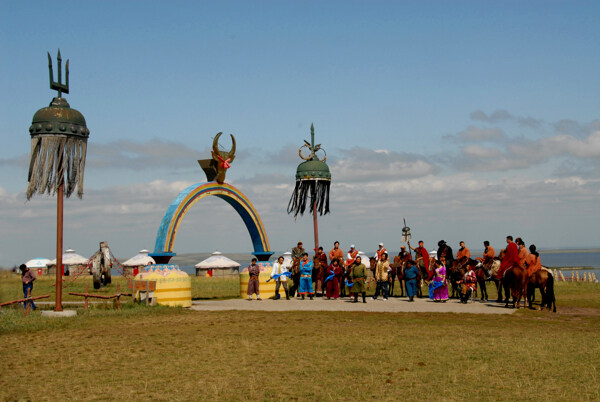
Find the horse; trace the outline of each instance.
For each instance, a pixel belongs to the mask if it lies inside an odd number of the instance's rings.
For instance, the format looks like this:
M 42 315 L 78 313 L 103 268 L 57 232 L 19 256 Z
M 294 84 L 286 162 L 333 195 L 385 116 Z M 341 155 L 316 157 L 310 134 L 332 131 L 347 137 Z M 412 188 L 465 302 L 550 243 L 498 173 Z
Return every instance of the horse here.
M 453 260 L 452 264 L 447 269 L 447 277 L 450 283 L 452 291 L 450 298 L 460 298 L 461 293 L 459 285 L 461 284 L 464 278 L 466 271 L 464 265 L 461 265 L 458 260 Z
M 392 296 L 395 288 L 395 281 L 397 277 L 400 285 L 401 295 L 400 297 L 404 297 L 404 287 L 403 283 L 404 275 L 404 262 L 401 256 L 395 256 L 393 261 L 390 265 L 391 269 L 390 282 L 391 280 L 390 286 L 390 290 L 389 295 Z
M 527 299 L 530 310 L 532 309 L 533 297 L 536 288 L 540 289 L 542 297 L 540 308 L 541 311 L 546 306 L 548 310 L 552 309 L 553 312 L 556 312 L 555 296 L 554 291 L 554 280 L 552 272 L 547 269 L 543 268 L 536 271 L 529 276 L 527 287 Z
M 322 297 L 324 294 L 324 288 L 323 286 L 325 278 L 326 266 L 322 266 L 321 261 L 316 255 L 313 261 L 313 267 L 312 276 L 313 288 L 317 297 L 319 292 Z
M 509 300 L 509 292 L 513 299 L 513 307 L 518 309 L 522 297 L 526 295 L 528 283 L 527 271 L 524 267 L 517 265 L 509 268 L 505 271 L 502 279 L 502 283 L 505 294 L 505 307 L 508 308 Z
M 292 264 L 290 268 L 290 272 L 292 273 L 291 277 L 293 284 L 290 286 L 289 291 L 290 297 L 294 298 L 299 288 L 300 272 L 299 266 L 300 262 L 300 258 L 295 258 L 292 260 Z

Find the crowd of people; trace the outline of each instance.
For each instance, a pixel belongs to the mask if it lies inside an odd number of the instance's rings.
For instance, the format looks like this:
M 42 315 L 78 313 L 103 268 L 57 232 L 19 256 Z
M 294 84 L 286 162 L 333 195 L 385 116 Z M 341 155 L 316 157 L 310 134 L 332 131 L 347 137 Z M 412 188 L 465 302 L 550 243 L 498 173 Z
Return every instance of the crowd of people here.
M 391 275 L 396 267 L 383 243 L 379 243 L 376 253 L 372 257 L 374 268 L 369 270 L 353 243 L 345 254 L 340 247 L 340 243 L 336 241 L 327 255 L 320 246 L 311 260 L 301 241 L 291 250 L 292 261 L 297 264 L 297 274 L 294 279 L 293 265 L 285 265 L 283 255 L 272 265 L 271 278 L 276 281 L 276 298 L 280 298 L 279 291 L 282 286 L 287 301 L 297 293 L 303 300 L 307 297 L 312 300 L 316 293 L 313 287 L 315 280 L 314 270 L 319 266 L 324 267 L 323 279 L 318 285 L 326 299 L 338 299 L 349 296 L 353 302 L 358 302 L 361 296 L 363 304 L 367 302 L 366 293 L 368 283 L 375 282 L 375 289 L 372 300 L 388 300 L 390 283 L 396 275 Z M 520 237 L 513 241 L 513 236 L 506 236 L 507 246 L 497 255 L 494 249 L 487 240 L 483 242 L 484 250 L 482 255 L 473 259 L 470 250 L 464 241 L 459 241 L 459 247 L 455 256 L 451 247 L 443 240 L 438 241 L 437 250 L 432 252 L 426 249 L 423 241 L 418 241 L 418 246 L 414 247 L 408 242 L 408 248 L 402 244 L 398 257 L 402 265 L 402 276 L 409 302 L 413 301 L 421 284 L 417 282 L 421 278 L 429 282 L 429 297 L 435 302 L 446 302 L 449 298 L 449 271 L 461 267 L 464 271 L 459 278 L 461 301 L 466 302 L 477 289 L 478 280 L 474 271 L 474 265 L 464 263 L 469 261 L 478 260 L 485 273 L 487 280 L 494 279 L 501 282 L 504 273 L 510 268 L 518 265 L 527 269 L 527 275 L 531 275 L 541 268 L 541 261 L 535 245 L 530 245 L 528 250 Z M 259 301 L 258 284 L 259 271 L 255 258 L 249 268 L 250 278 L 248 289 L 248 296 L 251 301 L 255 292 Z M 494 262 L 499 260 L 499 266 L 496 271 L 491 270 Z M 292 285 L 288 287 L 288 280 L 292 280 Z M 366 262 L 371 267 L 371 262 Z

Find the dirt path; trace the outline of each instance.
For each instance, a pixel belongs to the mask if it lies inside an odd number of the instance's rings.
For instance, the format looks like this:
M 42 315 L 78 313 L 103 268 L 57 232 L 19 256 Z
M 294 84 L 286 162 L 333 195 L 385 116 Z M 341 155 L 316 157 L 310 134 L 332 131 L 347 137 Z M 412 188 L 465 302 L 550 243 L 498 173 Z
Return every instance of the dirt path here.
M 387 301 L 367 299 L 367 303 L 352 303 L 348 299 L 338 300 L 329 300 L 321 298 L 316 298 L 312 300 L 303 300 L 299 299 L 285 300 L 273 300 L 249 301 L 245 299 L 235 299 L 215 301 L 193 301 L 192 309 L 206 311 L 233 310 L 289 311 L 355 311 L 378 312 L 440 312 L 486 314 L 511 314 L 517 310 L 504 308 L 504 303 L 486 302 L 475 301 L 463 304 L 456 300 L 450 300 L 445 303 L 435 303 L 428 299 L 416 299 L 411 303 L 405 298 L 391 298 Z

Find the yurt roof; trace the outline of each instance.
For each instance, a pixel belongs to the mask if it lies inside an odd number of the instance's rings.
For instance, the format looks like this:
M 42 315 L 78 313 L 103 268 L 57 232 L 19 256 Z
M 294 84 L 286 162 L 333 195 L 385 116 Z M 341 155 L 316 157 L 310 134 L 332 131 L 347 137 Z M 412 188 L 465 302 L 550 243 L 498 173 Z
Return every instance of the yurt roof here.
M 240 264 L 224 256 L 223 256 L 221 252 L 215 251 L 210 257 L 206 259 L 195 265 L 195 268 L 207 268 L 205 269 L 214 268 L 229 268 L 240 267 Z
M 62 260 L 62 265 L 81 265 L 89 263 L 89 258 L 85 258 L 78 254 L 76 254 L 75 250 L 68 249 L 63 253 Z M 51 261 L 46 264 L 48 265 L 56 265 L 56 258 Z
M 50 260 L 45 258 L 35 258 L 26 262 L 25 265 L 29 268 L 42 268 L 46 267 Z
M 144 266 L 149 264 L 155 264 L 155 260 L 149 256 L 149 250 L 144 249 L 140 250 L 138 254 L 132 257 L 123 263 L 121 265 L 129 267 Z

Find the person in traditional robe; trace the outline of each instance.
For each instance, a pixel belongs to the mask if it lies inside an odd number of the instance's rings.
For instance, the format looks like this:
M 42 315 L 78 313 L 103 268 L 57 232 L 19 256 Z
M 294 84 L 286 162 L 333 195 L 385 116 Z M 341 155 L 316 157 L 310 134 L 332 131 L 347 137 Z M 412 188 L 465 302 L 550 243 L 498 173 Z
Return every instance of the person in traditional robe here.
M 435 272 L 433 280 L 433 283 L 442 283 L 433 289 L 433 298 L 434 302 L 445 302 L 449 299 L 447 283 L 446 276 L 446 268 L 441 261 L 436 261 L 435 268 Z
M 453 252 L 452 249 L 444 240 L 440 240 L 438 243 L 437 258 L 438 261 L 445 261 L 445 266 L 449 268 L 452 264 L 454 260 Z
M 402 261 L 404 261 L 409 258 L 410 258 L 410 255 L 407 250 L 406 252 L 406 247 L 403 245 L 402 244 L 400 252 L 398 254 Z
M 387 251 L 385 248 L 383 243 L 379 243 L 378 248 L 378 249 L 375 254 L 374 257 L 376 260 L 377 261 L 381 260 L 381 257 L 383 253 L 387 253 Z
M 514 243 L 512 235 L 506 237 L 507 246 L 504 252 L 504 256 L 501 262 L 500 268 L 497 273 L 497 277 L 500 281 L 500 286 L 499 286 L 497 302 L 503 302 L 502 297 L 502 279 L 506 270 L 510 268 L 519 264 L 519 253 L 518 246 Z
M 529 276 L 530 278 L 532 274 L 541 269 L 541 263 L 540 258 L 535 245 L 531 244 L 529 248 L 530 252 L 526 258 L 526 262 L 528 278 Z
M 529 252 L 526 247 L 524 241 L 520 237 L 515 240 L 515 242 L 519 249 L 518 258 L 519 256 L 519 265 L 523 267 L 525 266 L 525 263 Z
M 304 253 L 300 262 L 300 280 L 299 293 L 304 301 L 306 295 L 308 295 L 311 300 L 313 300 L 313 296 L 314 294 L 312 284 L 312 278 L 313 262 L 309 260 L 307 253 Z
M 471 255 L 470 251 L 466 246 L 464 240 L 459 243 L 460 248 L 457 252 L 456 259 L 459 260 L 466 258 L 466 259 L 470 259 Z
M 329 255 L 329 262 L 332 263 L 334 259 L 338 259 L 341 267 L 341 263 L 345 262 L 344 261 L 344 255 L 342 250 L 339 246 L 339 242 L 335 240 L 334 245 L 334 247 L 330 250 Z
M 253 300 L 253 294 L 255 293 L 258 301 L 263 300 L 260 298 L 259 283 L 260 268 L 257 264 L 257 259 L 252 257 L 251 264 L 248 268 L 249 278 L 248 286 L 247 290 L 248 300 L 251 301 Z
M 408 260 L 404 272 L 404 276 L 406 287 L 407 296 L 409 297 L 409 302 L 414 302 L 414 297 L 417 293 L 417 278 L 420 272 L 416 265 L 416 262 L 412 260 Z
M 292 259 L 301 259 L 304 253 L 305 253 L 305 248 L 304 250 L 302 241 L 300 241 L 296 244 L 298 245 L 292 249 Z
M 362 296 L 363 303 L 366 303 L 366 289 L 367 269 L 363 263 L 362 265 L 362 260 L 360 256 L 356 256 L 350 272 L 350 279 L 352 280 L 352 284 L 351 291 L 354 295 L 354 303 L 358 302 L 358 298 L 359 292 Z
M 328 265 L 327 255 L 324 252 L 323 247 L 319 247 L 315 256 L 319 261 L 319 262 L 325 270 Z
M 276 277 L 275 300 L 280 299 L 279 290 L 281 285 L 283 285 L 286 297 L 286 300 L 290 300 L 288 288 L 287 283 L 287 276 L 283 274 L 288 273 L 288 268 L 283 264 L 284 258 L 283 256 L 280 256 L 277 261 L 273 264 L 273 268 L 271 274 L 271 278 Z
M 347 254 L 346 264 L 348 267 L 353 265 L 358 255 L 358 250 L 356 250 L 355 245 L 351 245 L 350 248 L 350 249 Z
M 461 302 L 466 303 L 473 293 L 477 288 L 477 280 L 476 275 L 471 265 L 468 265 L 467 271 L 465 274 L 463 281 L 462 293 L 461 298 Z
M 487 264 L 493 261 L 495 257 L 495 250 L 490 244 L 487 240 L 483 242 L 484 247 L 484 251 L 482 257 L 478 258 L 477 259 L 485 264 Z
M 429 262 L 430 259 L 427 251 L 424 247 L 424 243 L 422 240 L 418 242 L 419 246 L 417 248 L 413 248 L 408 242 L 409 247 L 416 253 L 416 264 L 422 273 L 424 269 L 428 273 L 425 279 L 430 280 L 433 275 L 433 271 L 430 271 Z
M 389 283 L 388 279 L 389 277 L 388 273 L 390 269 L 390 265 L 388 259 L 388 254 L 384 252 L 381 256 L 381 259 L 377 263 L 375 270 L 376 288 L 373 300 L 377 299 L 380 293 L 383 293 L 383 300 L 386 301 L 388 300 L 388 291 Z
M 342 269 L 339 264 L 339 259 L 333 259 L 331 263 L 327 269 L 327 276 L 325 280 L 326 289 L 326 293 L 327 299 L 338 299 L 340 291 L 339 283 L 339 279 L 342 273 Z

